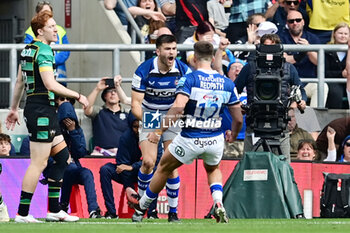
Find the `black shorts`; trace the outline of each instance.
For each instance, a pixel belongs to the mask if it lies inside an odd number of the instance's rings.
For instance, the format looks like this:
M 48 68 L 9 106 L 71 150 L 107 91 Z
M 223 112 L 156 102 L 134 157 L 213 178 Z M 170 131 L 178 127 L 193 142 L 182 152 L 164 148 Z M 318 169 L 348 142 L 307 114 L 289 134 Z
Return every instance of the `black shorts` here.
M 36 103 L 27 103 L 24 109 L 24 118 L 29 134 L 30 141 L 37 142 L 52 142 L 55 136 L 61 135 L 61 132 L 57 118 L 56 108 L 53 106 L 49 106 L 44 104 Z

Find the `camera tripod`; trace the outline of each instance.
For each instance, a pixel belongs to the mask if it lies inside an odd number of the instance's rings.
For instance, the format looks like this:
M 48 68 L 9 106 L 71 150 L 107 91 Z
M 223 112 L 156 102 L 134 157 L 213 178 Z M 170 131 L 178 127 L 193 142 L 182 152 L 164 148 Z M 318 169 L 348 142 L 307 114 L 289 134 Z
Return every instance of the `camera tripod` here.
M 261 146 L 263 147 L 263 151 L 268 152 L 270 152 L 277 155 L 282 155 L 281 144 L 279 140 L 280 139 L 272 138 L 263 138 L 265 137 L 261 138 L 255 143 L 253 147 L 253 151 L 256 152 L 259 148 Z

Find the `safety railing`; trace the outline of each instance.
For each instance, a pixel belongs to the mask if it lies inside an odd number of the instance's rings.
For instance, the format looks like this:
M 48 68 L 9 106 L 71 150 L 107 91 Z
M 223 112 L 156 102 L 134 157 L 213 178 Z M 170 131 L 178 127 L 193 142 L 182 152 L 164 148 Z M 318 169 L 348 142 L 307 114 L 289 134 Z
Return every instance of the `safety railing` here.
M 317 78 L 302 78 L 302 82 L 307 82 L 318 83 L 318 108 L 324 108 L 324 90 L 323 88 L 325 83 L 345 83 L 347 79 L 341 78 L 325 78 L 325 52 L 334 51 L 347 51 L 348 45 L 284 45 L 284 51 L 300 51 L 305 52 L 310 51 L 314 51 L 318 53 Z M 147 44 L 69 44 L 63 45 L 54 45 L 51 47 L 55 50 L 86 51 L 110 51 L 112 58 L 112 75 L 120 74 L 120 52 L 125 51 L 151 51 L 155 50 L 155 45 Z M 11 97 L 15 83 L 18 65 L 17 62 L 17 51 L 24 48 L 25 44 L 0 44 L 0 51 L 9 51 L 9 77 L 0 77 L 0 82 L 11 82 L 10 89 L 9 94 Z M 86 83 L 99 81 L 101 77 L 70 77 L 72 78 L 59 79 L 57 81 Z M 255 45 L 229 45 L 228 48 L 233 51 L 251 51 L 255 50 Z M 194 46 L 179 44 L 177 49 L 180 51 L 192 50 Z M 122 78 L 124 82 L 131 82 L 131 77 Z

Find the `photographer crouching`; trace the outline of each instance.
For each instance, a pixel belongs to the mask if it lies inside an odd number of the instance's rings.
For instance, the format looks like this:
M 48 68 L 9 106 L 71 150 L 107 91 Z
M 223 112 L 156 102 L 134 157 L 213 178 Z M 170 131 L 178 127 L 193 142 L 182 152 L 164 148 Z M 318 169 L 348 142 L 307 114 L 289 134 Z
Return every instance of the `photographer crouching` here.
M 289 119 L 288 114 L 288 107 L 299 108 L 302 112 L 306 107 L 306 101 L 307 97 L 295 67 L 291 64 L 284 61 L 283 54 L 283 47 L 277 34 L 266 34 L 261 37 L 260 41 L 261 45 L 257 45 L 257 53 L 255 59 L 248 61 L 248 64 L 243 67 L 235 82 L 238 93 L 241 93 L 245 86 L 247 91 L 246 125 L 247 125 L 244 143 L 244 152 L 253 151 L 257 137 L 274 141 L 278 141 L 279 153 L 285 155 L 290 162 L 290 142 L 289 135 L 286 131 L 286 127 Z M 291 86 L 300 86 L 301 100 L 290 96 L 291 92 Z

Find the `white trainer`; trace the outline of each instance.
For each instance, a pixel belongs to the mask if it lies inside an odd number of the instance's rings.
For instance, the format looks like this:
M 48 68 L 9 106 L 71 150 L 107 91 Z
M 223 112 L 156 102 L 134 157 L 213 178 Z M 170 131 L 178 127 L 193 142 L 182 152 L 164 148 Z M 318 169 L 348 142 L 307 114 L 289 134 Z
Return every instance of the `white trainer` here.
M 46 221 L 52 221 L 56 222 L 60 221 L 67 222 L 75 222 L 79 220 L 79 217 L 75 216 L 72 216 L 65 212 L 65 211 L 62 210 L 57 213 L 50 213 L 52 212 L 47 213 Z
M 15 222 L 22 223 L 43 223 L 43 222 L 36 219 L 31 215 L 23 216 L 17 214 L 14 220 Z
M 5 203 L 3 202 L 0 206 L 0 222 L 9 222 L 10 220 L 7 207 Z

